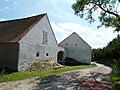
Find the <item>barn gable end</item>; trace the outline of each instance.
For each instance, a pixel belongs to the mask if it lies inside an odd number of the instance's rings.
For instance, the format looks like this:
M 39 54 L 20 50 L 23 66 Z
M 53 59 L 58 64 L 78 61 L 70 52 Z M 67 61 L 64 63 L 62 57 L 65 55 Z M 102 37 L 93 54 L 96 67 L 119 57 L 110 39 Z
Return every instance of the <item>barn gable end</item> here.
M 32 63 L 39 59 L 40 60 L 52 60 L 56 61 L 57 59 L 58 45 L 52 29 L 49 22 L 48 18 L 46 15 L 32 28 L 31 29 L 19 42 L 20 44 L 19 59 L 18 68 L 19 70 L 24 69 L 25 69 Z
M 20 70 L 24 70 L 30 66 L 33 62 L 38 59 L 41 60 L 53 60 L 57 61 L 57 53 L 59 49 L 58 50 L 58 45 L 53 31 L 51 27 L 50 22 L 49 22 L 47 14 L 40 14 L 42 15 L 38 15 L 30 17 L 20 19 L 5 21 L 0 22 L 0 58 L 2 58 L 0 61 L 0 68 L 5 68 L 10 69 L 8 68 L 14 69 L 14 71 Z M 11 62 L 15 62 L 13 63 L 11 65 Z
M 79 62 L 90 64 L 91 62 L 91 47 L 80 37 L 77 33 L 73 32 L 71 35 L 66 38 L 61 42 L 60 41 L 59 46 L 66 48 L 66 57 L 75 59 L 76 60 Z

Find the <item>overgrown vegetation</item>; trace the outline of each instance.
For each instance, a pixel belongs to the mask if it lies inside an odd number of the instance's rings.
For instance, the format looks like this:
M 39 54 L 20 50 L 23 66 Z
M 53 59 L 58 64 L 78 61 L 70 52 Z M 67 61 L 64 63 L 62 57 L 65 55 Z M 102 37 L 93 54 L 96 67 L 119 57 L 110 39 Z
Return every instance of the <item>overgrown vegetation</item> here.
M 112 74 L 112 78 L 111 76 L 112 82 L 112 89 L 115 90 L 120 90 L 120 64 L 118 64 L 116 63 L 112 65 L 112 70 L 113 68 Z
M 112 62 L 120 62 L 120 36 L 119 35 L 115 38 L 110 42 L 109 42 L 107 46 L 103 48 L 93 49 L 92 52 L 92 59 L 95 60 L 102 62 L 106 61 L 105 62 L 107 61 Z
M 118 34 L 117 38 L 114 39 L 110 42 L 109 42 L 107 46 L 103 48 L 93 49 L 92 52 L 92 60 L 97 61 L 101 63 L 103 63 L 112 67 L 112 73 L 111 77 L 112 81 L 112 89 L 115 90 L 120 90 L 120 37 Z
M 55 67 L 54 69 L 52 65 L 55 65 L 52 63 L 53 64 L 49 64 L 45 62 L 44 61 L 44 65 L 43 64 L 43 62 L 40 62 L 36 63 L 35 63 L 31 66 L 33 67 L 25 71 L 17 72 L 9 74 L 5 73 L 3 69 L 3 71 L 0 75 L 0 84 L 2 82 L 13 81 L 25 79 L 27 78 L 38 77 L 42 78 L 50 75 L 54 75 L 59 74 L 63 72 L 73 70 L 85 68 L 89 68 L 94 66 L 96 65 L 86 65 L 72 66 L 65 66 L 61 68 L 56 69 Z M 42 64 L 42 66 L 44 66 L 44 67 L 45 68 L 39 67 L 37 66 L 41 66 L 40 64 Z M 45 67 L 46 65 L 48 67 Z M 37 64 L 39 63 L 39 65 Z

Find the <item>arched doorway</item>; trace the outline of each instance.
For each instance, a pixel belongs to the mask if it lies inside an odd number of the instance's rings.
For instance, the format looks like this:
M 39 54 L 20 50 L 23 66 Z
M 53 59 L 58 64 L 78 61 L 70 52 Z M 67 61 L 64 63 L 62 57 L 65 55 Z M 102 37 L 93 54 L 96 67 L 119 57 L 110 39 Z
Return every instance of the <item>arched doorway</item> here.
M 57 55 L 57 62 L 61 64 L 62 64 L 62 62 L 64 58 L 64 52 L 63 51 L 59 51 Z

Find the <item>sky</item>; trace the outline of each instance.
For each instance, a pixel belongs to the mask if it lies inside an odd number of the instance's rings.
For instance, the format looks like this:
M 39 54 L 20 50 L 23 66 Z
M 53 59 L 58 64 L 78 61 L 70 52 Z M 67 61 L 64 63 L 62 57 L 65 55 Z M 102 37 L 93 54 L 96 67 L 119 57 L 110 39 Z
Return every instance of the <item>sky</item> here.
M 79 18 L 78 16 L 74 15 L 74 12 L 72 8 L 71 7 L 74 2 L 75 4 L 75 0 L 0 0 L 0 21 L 15 19 L 22 18 L 30 16 L 32 16 L 40 14 L 47 13 L 48 16 L 53 30 L 54 32 L 58 43 L 60 42 L 74 32 L 78 33 L 79 36 L 83 39 L 93 48 L 102 48 L 106 46 L 109 42 L 110 41 L 117 36 L 118 33 L 117 32 L 113 32 L 113 29 L 111 28 L 104 28 L 104 27 L 97 29 L 98 21 L 98 20 L 94 23 L 93 24 L 89 24 L 88 22 L 83 19 Z

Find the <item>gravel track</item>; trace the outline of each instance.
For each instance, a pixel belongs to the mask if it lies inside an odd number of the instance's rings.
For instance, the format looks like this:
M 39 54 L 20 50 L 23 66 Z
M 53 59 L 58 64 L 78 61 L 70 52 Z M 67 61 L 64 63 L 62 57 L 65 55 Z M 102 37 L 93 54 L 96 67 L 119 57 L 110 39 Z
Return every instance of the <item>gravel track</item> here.
M 105 66 L 101 64 L 96 63 L 97 65 L 97 67 L 88 68 L 86 69 L 82 69 L 70 71 L 64 72 L 58 75 L 51 76 L 41 79 L 37 77 L 36 78 L 32 78 L 18 81 L 10 82 L 6 82 L 0 83 L 0 90 L 111 90 L 110 74 L 111 74 L 112 69 L 109 67 Z

